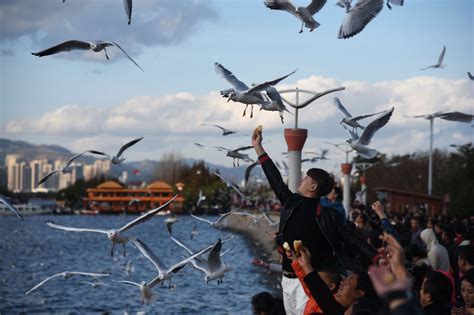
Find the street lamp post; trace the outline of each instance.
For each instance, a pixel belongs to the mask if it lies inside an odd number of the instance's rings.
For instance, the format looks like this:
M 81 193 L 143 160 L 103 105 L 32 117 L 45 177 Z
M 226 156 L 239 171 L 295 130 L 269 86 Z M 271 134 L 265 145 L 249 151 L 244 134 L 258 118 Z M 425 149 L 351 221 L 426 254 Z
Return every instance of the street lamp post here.
M 282 97 L 282 98 L 287 104 L 295 109 L 295 121 L 294 128 L 285 128 L 284 133 L 285 139 L 288 147 L 289 175 L 288 186 L 291 191 L 296 192 L 301 180 L 301 152 L 307 137 L 307 129 L 298 128 L 298 114 L 299 110 L 307 106 L 317 99 L 327 94 L 346 89 L 343 87 L 332 89 L 319 93 L 302 89 L 298 89 L 297 87 L 294 89 L 290 89 L 279 91 L 280 94 L 291 93 L 296 93 L 295 98 L 296 103 L 293 103 Z M 300 103 L 299 96 L 300 92 L 314 95 L 307 100 Z

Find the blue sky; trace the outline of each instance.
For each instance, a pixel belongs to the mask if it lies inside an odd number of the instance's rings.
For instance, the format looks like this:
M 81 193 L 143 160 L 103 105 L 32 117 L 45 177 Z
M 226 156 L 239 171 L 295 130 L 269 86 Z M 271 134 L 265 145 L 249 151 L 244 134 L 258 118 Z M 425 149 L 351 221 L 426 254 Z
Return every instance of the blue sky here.
M 390 155 L 428 149 L 428 121 L 403 118 L 403 114 L 422 114 L 445 109 L 474 113 L 473 82 L 468 80 L 466 71 L 474 72 L 474 2 L 470 0 L 407 0 L 403 7 L 393 6 L 392 11 L 386 7 L 361 33 L 348 40 L 337 39 L 337 33 L 345 12 L 330 0 L 314 18 L 322 25 L 313 32 L 298 33 L 301 24 L 289 13 L 267 9 L 260 0 L 187 1 L 183 0 L 135 0 L 131 26 L 127 25 L 121 1 L 60 0 L 9 0 L 0 2 L 1 103 L 0 132 L 3 137 L 41 143 L 62 145 L 73 151 L 93 148 L 111 150 L 135 136 L 145 136 L 145 141 L 128 154 L 131 160 L 158 159 L 165 153 L 173 151 L 187 157 L 204 158 L 214 163 L 231 165 L 232 161 L 213 149 L 204 150 L 194 147 L 193 142 L 216 146 L 236 146 L 249 143 L 246 137 L 222 138 L 214 128 L 202 127 L 199 123 L 215 123 L 249 133 L 258 124 L 264 124 L 265 133 L 272 141 L 268 149 L 274 155 L 286 149 L 282 136 L 283 129 L 293 126 L 294 116 L 286 115 L 283 126 L 276 113 L 255 111 L 255 118 L 241 117 L 243 106 L 220 98 L 217 92 L 230 86 L 214 72 L 213 62 L 220 62 L 247 84 L 275 78 L 299 69 L 276 88 L 304 87 L 316 91 L 346 85 L 346 90 L 324 98 L 303 110 L 300 125 L 310 131 L 305 148 L 315 150 L 324 147 L 322 140 L 343 142 L 348 136 L 338 123 L 342 116 L 332 104 L 333 95 L 340 97 L 347 109 L 355 115 L 396 106 L 391 122 L 374 139 L 373 147 Z M 110 49 L 111 60 L 107 61 L 102 53 L 74 52 L 39 58 L 30 54 L 69 39 L 117 41 L 146 71 L 141 71 L 119 53 Z M 446 148 L 452 143 L 460 144 L 472 141 L 474 128 L 469 125 L 436 120 L 435 125 L 435 147 Z M 418 71 L 422 67 L 435 64 L 444 44 L 447 48 L 444 69 Z M 342 157 L 335 154 L 327 168 L 341 162 Z M 306 5 L 306 1 L 293 1 L 297 5 Z

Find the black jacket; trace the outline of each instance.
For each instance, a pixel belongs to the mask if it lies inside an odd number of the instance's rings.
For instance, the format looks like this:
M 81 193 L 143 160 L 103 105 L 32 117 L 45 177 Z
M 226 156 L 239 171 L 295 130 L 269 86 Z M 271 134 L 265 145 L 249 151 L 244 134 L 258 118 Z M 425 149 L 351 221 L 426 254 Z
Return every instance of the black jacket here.
M 279 245 L 288 242 L 291 246 L 294 240 L 302 240 L 304 246 L 308 248 L 312 254 L 312 264 L 315 271 L 323 267 L 337 267 L 341 273 L 345 273 L 346 268 L 343 257 L 342 243 L 346 244 L 362 255 L 371 259 L 376 256 L 377 251 L 365 241 L 360 238 L 344 222 L 344 217 L 337 211 L 328 207 L 320 207 L 319 202 L 319 197 L 315 198 L 307 198 L 302 196 L 297 193 L 292 193 L 284 182 L 279 171 L 267 154 L 263 154 L 259 158 L 260 163 L 272 189 L 281 203 L 282 207 L 280 218 L 279 233 L 276 240 Z M 292 272 L 291 263 L 287 257 L 283 254 L 283 270 Z M 320 213 L 318 213 L 318 204 Z

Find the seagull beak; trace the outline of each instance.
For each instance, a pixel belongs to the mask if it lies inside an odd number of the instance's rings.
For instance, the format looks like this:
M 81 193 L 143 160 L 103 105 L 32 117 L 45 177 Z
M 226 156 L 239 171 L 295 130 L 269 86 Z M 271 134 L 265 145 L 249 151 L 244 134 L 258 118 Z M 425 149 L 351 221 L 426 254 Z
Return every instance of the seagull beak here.
M 230 102 L 231 98 L 229 97 L 227 101 L 227 103 Z

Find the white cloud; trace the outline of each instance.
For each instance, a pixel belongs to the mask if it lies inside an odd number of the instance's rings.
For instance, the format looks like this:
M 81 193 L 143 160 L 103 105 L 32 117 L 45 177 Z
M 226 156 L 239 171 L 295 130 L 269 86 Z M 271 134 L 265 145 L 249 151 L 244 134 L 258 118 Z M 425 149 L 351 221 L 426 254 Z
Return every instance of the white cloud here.
M 246 117 L 242 117 L 243 104 L 230 102 L 220 96 L 216 90 L 206 95 L 195 95 L 184 92 L 159 97 L 143 96 L 130 99 L 109 109 L 88 108 L 77 105 L 65 105 L 53 111 L 45 113 L 38 119 L 22 119 L 9 122 L 6 129 L 7 134 L 13 136 L 40 134 L 69 136 L 74 150 L 79 151 L 92 147 L 105 150 L 114 150 L 133 137 L 144 136 L 148 140 L 129 154 L 137 159 L 150 158 L 159 158 L 163 153 L 173 150 L 195 158 L 202 158 L 228 165 L 232 162 L 225 159 L 224 154 L 212 149 L 205 150 L 195 147 L 192 143 L 197 142 L 208 145 L 232 148 L 249 143 L 248 136 L 222 137 L 218 129 L 200 124 L 211 123 L 250 133 L 256 125 L 263 124 L 266 138 L 273 141 L 266 146 L 271 153 L 280 155 L 287 148 L 283 139 L 283 128 L 294 128 L 294 116 L 285 113 L 285 125 L 281 123 L 277 112 L 259 112 L 259 106 L 254 106 L 254 119 L 249 119 L 250 107 Z M 338 143 L 343 142 L 348 136 L 339 124 L 342 115 L 333 104 L 333 97 L 338 96 L 349 111 L 355 115 L 388 109 L 395 105 L 395 111 L 389 123 L 375 135 L 371 146 L 384 153 L 395 154 L 428 150 L 429 124 L 427 120 L 406 118 L 402 115 L 425 114 L 445 109 L 471 113 L 474 101 L 468 80 L 453 80 L 425 77 L 417 77 L 402 81 L 388 81 L 373 83 L 358 81 L 339 82 L 330 78 L 312 76 L 297 82 L 299 88 L 319 92 L 344 85 L 347 90 L 324 96 L 299 112 L 299 127 L 308 129 L 306 148 L 317 149 L 328 146 L 321 143 L 323 139 Z M 472 136 L 472 129 L 466 124 L 438 120 L 435 123 L 435 147 L 446 147 L 452 143 L 467 142 Z M 279 89 L 292 88 L 296 84 L 279 85 Z M 343 155 L 334 155 L 334 159 L 343 160 Z M 369 120 L 361 123 L 367 125 Z

